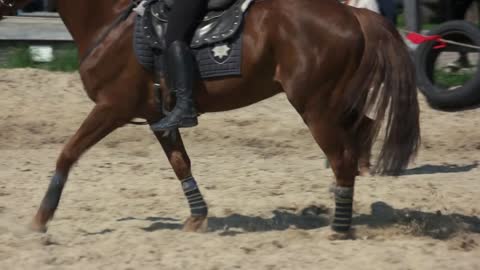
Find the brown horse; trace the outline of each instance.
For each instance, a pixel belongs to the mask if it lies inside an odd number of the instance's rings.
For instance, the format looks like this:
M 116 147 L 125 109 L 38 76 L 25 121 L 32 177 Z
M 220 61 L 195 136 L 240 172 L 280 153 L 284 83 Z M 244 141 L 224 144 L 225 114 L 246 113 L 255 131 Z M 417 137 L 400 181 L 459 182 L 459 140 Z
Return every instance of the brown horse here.
M 379 133 L 382 123 L 386 123 L 383 145 L 374 172 L 397 175 L 405 169 L 419 146 L 419 113 L 413 65 L 406 47 L 396 29 L 381 17 L 371 12 L 342 5 L 336 0 L 257 0 L 251 7 L 245 19 L 243 46 L 242 76 L 199 81 L 196 90 L 196 104 L 201 113 L 231 110 L 249 105 L 283 92 L 307 125 L 316 141 L 328 158 L 336 177 L 336 210 L 332 228 L 338 232 L 349 232 L 352 218 L 353 187 L 360 168 L 368 168 L 372 143 Z M 81 62 L 80 74 L 88 95 L 96 105 L 74 136 L 68 142 L 58 158 L 55 174 L 32 224 L 35 230 L 45 231 L 47 222 L 52 219 L 71 168 L 84 152 L 113 131 L 136 118 L 143 118 L 152 123 L 163 117 L 158 111 L 153 88 L 153 76 L 139 65 L 133 52 L 132 38 L 135 15 L 127 12 L 132 8 L 130 0 L 84 0 L 80 1 L 58 0 L 58 11 L 78 47 Z M 155 133 L 180 181 L 192 177 L 190 162 L 178 130 L 166 133 Z M 198 231 L 203 228 L 208 216 L 192 216 L 185 223 L 185 230 Z M 19 8 L 29 1 L 0 0 L 0 14 Z M 162 94 L 168 99 L 168 91 L 162 86 Z M 375 118 L 371 119 L 364 115 L 374 112 Z

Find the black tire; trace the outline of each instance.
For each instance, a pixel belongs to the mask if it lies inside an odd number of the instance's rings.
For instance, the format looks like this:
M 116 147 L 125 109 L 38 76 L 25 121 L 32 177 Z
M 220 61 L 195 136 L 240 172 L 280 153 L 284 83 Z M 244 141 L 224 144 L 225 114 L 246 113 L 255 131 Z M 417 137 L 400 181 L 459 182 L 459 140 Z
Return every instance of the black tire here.
M 434 84 L 433 79 L 433 71 L 436 59 L 442 51 L 442 49 L 433 49 L 438 44 L 435 42 L 427 42 L 419 46 L 416 51 L 414 59 L 417 71 L 417 82 L 421 92 L 425 95 L 430 106 L 437 109 L 450 111 L 466 109 L 480 104 L 480 68 L 476 70 L 473 78 L 469 80 L 462 86 L 453 90 L 448 91 Z M 438 26 L 430 31 L 429 35 L 439 35 L 447 39 L 452 39 L 455 41 L 467 43 L 480 47 L 480 29 L 471 23 L 464 21 L 449 21 Z

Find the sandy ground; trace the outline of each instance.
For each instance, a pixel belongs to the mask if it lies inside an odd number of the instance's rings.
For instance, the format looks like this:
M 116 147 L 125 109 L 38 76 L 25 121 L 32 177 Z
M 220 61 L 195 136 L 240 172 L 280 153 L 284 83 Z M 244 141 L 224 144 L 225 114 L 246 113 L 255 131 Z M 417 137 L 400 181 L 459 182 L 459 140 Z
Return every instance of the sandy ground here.
M 63 144 L 76 129 L 92 106 L 82 89 L 78 75 L 24 69 L 20 70 L 0 70 L 0 269 L 210 269 L 450 269 L 480 269 L 480 170 L 476 164 L 480 159 L 480 111 L 445 113 L 432 111 L 422 102 L 422 122 L 423 144 L 419 158 L 401 178 L 363 177 L 357 181 L 355 211 L 356 240 L 329 241 L 328 218 L 334 204 L 328 190 L 332 180 L 332 172 L 325 167 L 323 155 L 297 115 L 282 95 L 253 106 L 227 113 L 203 115 L 199 128 L 184 131 L 184 136 L 193 164 L 193 171 L 210 206 L 211 217 L 208 234 L 183 233 L 179 228 L 189 212 L 180 187 L 161 149 L 147 127 L 125 127 L 113 134 L 86 154 L 72 172 L 58 211 L 46 234 L 31 233 L 26 228 L 46 189 L 58 154 Z

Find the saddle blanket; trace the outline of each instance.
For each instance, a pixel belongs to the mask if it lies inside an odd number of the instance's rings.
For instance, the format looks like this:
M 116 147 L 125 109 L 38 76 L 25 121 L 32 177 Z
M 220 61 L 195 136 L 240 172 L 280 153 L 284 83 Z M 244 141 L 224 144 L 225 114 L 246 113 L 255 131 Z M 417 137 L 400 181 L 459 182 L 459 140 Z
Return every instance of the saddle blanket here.
M 205 79 L 229 76 L 241 76 L 242 48 L 242 28 L 231 39 L 198 48 L 192 50 L 195 56 L 201 78 Z M 163 60 L 162 50 L 152 49 L 144 34 L 142 27 L 141 17 L 137 16 L 135 24 L 134 45 L 135 53 L 140 64 L 149 71 L 164 71 L 162 66 Z

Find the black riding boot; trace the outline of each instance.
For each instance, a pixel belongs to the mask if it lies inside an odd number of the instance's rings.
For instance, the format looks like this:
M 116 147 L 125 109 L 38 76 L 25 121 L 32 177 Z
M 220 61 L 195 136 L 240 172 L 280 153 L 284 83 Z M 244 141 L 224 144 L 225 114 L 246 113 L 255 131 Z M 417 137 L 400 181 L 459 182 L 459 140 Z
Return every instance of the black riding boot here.
M 165 73 L 167 82 L 171 92 L 176 94 L 176 104 L 173 110 L 165 117 L 158 122 L 151 125 L 151 129 L 154 131 L 159 131 L 187 127 L 192 127 L 198 125 L 197 116 L 197 112 L 195 108 L 193 98 L 194 72 L 194 67 L 193 56 L 187 44 L 181 41 L 175 41 L 170 46 L 167 51 L 165 58 L 166 62 L 166 66 Z

